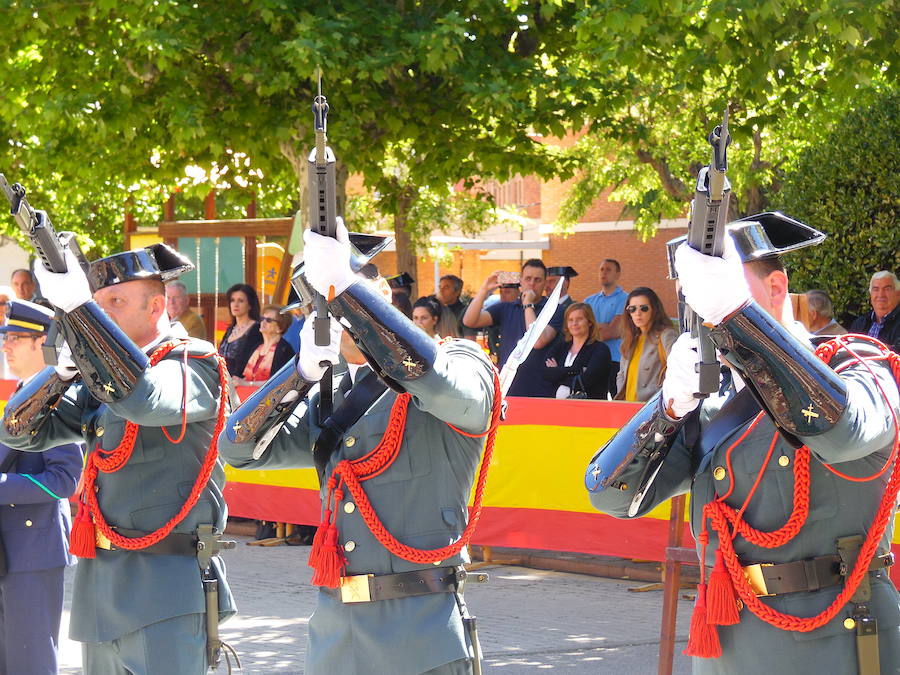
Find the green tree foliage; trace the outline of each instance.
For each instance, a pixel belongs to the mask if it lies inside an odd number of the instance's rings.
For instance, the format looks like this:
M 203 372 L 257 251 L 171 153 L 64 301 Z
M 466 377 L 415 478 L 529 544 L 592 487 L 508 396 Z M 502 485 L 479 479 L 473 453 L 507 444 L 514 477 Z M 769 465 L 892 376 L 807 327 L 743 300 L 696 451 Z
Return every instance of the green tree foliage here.
M 586 133 L 574 150 L 583 164 L 583 174 L 559 218 L 563 226 L 572 224 L 606 185 L 616 187 L 613 198 L 626 202 L 626 217 L 634 217 L 641 232 L 651 233 L 658 219 L 683 215 L 692 193 L 697 169 L 710 160 L 705 138 L 730 103 L 733 144 L 729 154 L 734 216 L 763 211 L 781 187 L 783 172 L 803 149 L 817 143 L 833 122 L 852 104 L 860 86 L 897 82 L 900 14 L 896 0 L 768 0 L 737 2 L 730 0 L 579 0 L 576 18 L 578 65 L 594 92 L 587 101 Z
M 560 132 L 580 103 L 574 93 L 577 75 L 568 72 L 563 50 L 572 43 L 574 11 L 560 0 L 541 3 L 464 0 L 352 0 L 312 3 L 295 0 L 220 0 L 216 2 L 113 0 L 89 2 L 14 0 L 0 10 L 5 25 L 0 50 L 0 136 L 10 139 L 0 150 L 0 165 L 10 177 L 30 186 L 36 204 L 47 204 L 60 225 L 91 234 L 105 249 L 115 245 L 121 210 L 128 200 L 141 223 L 155 222 L 163 196 L 177 183 L 188 196 L 205 194 L 211 183 L 185 181 L 185 170 L 193 164 L 216 176 L 215 185 L 234 188 L 236 212 L 256 193 L 262 216 L 292 212 L 305 181 L 305 160 L 312 143 L 310 103 L 315 92 L 314 72 L 321 66 L 330 107 L 329 141 L 342 164 L 340 174 L 362 172 L 384 210 L 395 214 L 408 198 L 384 172 L 385 160 L 400 143 L 416 154 L 406 165 L 413 185 L 442 186 L 473 176 L 506 176 L 516 172 L 549 175 L 559 168 L 559 152 L 532 139 L 530 132 Z
M 900 91 L 895 90 L 859 98 L 855 110 L 844 117 L 824 141 L 804 152 L 796 166 L 785 178 L 785 186 L 777 205 L 785 212 L 827 233 L 828 237 L 822 245 L 795 253 L 790 258 L 792 287 L 797 290 L 821 288 L 831 295 L 837 317 L 852 317 L 871 309 L 867 289 L 871 274 L 882 269 L 900 272 Z

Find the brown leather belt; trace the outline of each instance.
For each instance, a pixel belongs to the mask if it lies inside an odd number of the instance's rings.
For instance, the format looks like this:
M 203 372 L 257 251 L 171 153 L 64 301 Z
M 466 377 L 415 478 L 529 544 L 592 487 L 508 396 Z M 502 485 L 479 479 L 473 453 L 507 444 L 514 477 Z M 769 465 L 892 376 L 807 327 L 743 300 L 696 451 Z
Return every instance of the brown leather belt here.
M 197 547 L 198 539 L 196 535 L 173 532 L 160 541 L 148 547 L 134 550 L 121 548 L 112 543 L 99 529 L 95 527 L 95 542 L 97 548 L 110 551 L 130 551 L 134 552 L 164 555 L 173 555 L 196 556 L 198 551 Z M 147 533 L 123 528 L 113 528 L 119 534 L 125 537 L 136 538 L 146 536 Z
M 449 566 L 392 574 L 379 575 L 369 574 L 342 577 L 340 587 L 335 589 L 322 587 L 323 591 L 339 598 L 346 604 L 350 603 L 371 602 L 437 593 L 452 593 L 462 589 L 468 574 L 462 566 Z M 488 575 L 480 573 L 473 576 L 473 580 L 484 583 Z
M 813 591 L 838 584 L 849 572 L 838 555 L 833 554 L 804 560 L 776 564 L 768 563 L 760 563 L 744 566 L 744 574 L 757 596 L 770 596 L 805 591 Z M 874 557 L 869 567 L 869 572 L 892 566 L 894 562 L 893 553 Z

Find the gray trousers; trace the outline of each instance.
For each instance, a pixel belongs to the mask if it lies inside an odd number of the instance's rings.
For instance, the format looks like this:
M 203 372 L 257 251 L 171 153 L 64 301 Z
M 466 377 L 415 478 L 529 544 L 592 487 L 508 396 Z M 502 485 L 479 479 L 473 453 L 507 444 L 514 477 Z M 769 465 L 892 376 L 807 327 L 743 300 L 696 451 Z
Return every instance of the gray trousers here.
M 421 675 L 472 675 L 473 671 L 471 659 L 460 659 L 443 665 L 425 672 Z
M 204 675 L 207 671 L 205 615 L 199 613 L 176 617 L 155 623 L 110 642 L 96 643 L 84 643 L 82 650 L 85 675 Z

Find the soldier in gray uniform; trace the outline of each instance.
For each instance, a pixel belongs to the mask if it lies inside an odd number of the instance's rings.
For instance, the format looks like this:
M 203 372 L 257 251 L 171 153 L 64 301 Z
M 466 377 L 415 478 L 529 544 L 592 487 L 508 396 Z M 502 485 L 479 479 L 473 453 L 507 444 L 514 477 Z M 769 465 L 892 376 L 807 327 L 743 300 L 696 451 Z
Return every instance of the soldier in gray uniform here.
M 175 251 L 161 244 L 97 260 L 86 274 L 67 248 L 67 274 L 50 274 L 39 265 L 37 273 L 45 296 L 63 312 L 60 326 L 72 355 L 60 354 L 59 365 L 42 370 L 9 401 L 4 413 L 0 442 L 24 451 L 36 452 L 68 442 L 84 440 L 88 450 L 81 501 L 72 536 L 72 551 L 81 557 L 75 576 L 69 636 L 83 643 L 84 671 L 91 675 L 201 675 L 218 655 L 217 619 L 234 612 L 233 600 L 217 557 L 216 535 L 225 528 L 226 508 L 222 493 L 224 471 L 215 454 L 216 429 L 224 423 L 222 366 L 212 344 L 194 339 L 170 340 L 164 283 L 194 266 Z
M 324 517 L 309 561 L 317 568 L 312 582 L 320 586 L 317 608 L 310 620 L 306 675 L 411 675 L 423 673 L 470 674 L 477 666 L 477 644 L 462 602 L 468 519 L 467 503 L 487 436 L 490 440 L 498 422 L 499 389 L 492 365 L 474 342 L 461 340 L 436 344 L 390 304 L 388 296 L 352 273 L 345 227 L 340 224 L 338 240 L 306 232 L 304 280 L 325 295 L 333 293 L 329 308 L 342 322 L 332 321 L 332 345 L 316 347 L 311 319 L 304 323 L 300 354 L 232 414 L 220 441 L 222 456 L 237 469 L 317 467 L 321 480 Z M 334 390 L 333 414 L 314 385 L 324 375 L 324 364 L 338 361 L 338 344 L 350 370 Z
M 803 327 L 783 317 L 789 287 L 778 254 L 820 241 L 825 235 L 779 214 L 761 214 L 730 225 L 723 258 L 703 255 L 683 245 L 676 250 L 675 263 L 686 301 L 713 328 L 711 332 L 724 364 L 720 394 L 701 400 L 693 395 L 699 389 L 694 340 L 686 333 L 673 345 L 662 390 L 593 458 L 584 479 L 594 507 L 617 517 L 641 516 L 675 495 L 691 492 L 691 523 L 703 567 L 687 652 L 695 657 L 694 673 L 878 673 L 900 671 L 900 604 L 888 571 L 898 480 L 895 467 L 895 428 L 900 410 L 898 391 L 887 351 L 870 339 L 857 337 L 822 347 L 817 357 Z

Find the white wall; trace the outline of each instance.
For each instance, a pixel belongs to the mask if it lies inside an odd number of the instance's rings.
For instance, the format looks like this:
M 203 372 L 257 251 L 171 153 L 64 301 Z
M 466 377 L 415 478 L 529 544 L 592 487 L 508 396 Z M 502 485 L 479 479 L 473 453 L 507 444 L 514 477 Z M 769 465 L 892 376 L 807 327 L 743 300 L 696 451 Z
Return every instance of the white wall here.
M 15 241 L 5 237 L 0 237 L 0 285 L 5 286 L 9 285 L 12 272 L 16 269 L 29 267 L 29 255 Z

